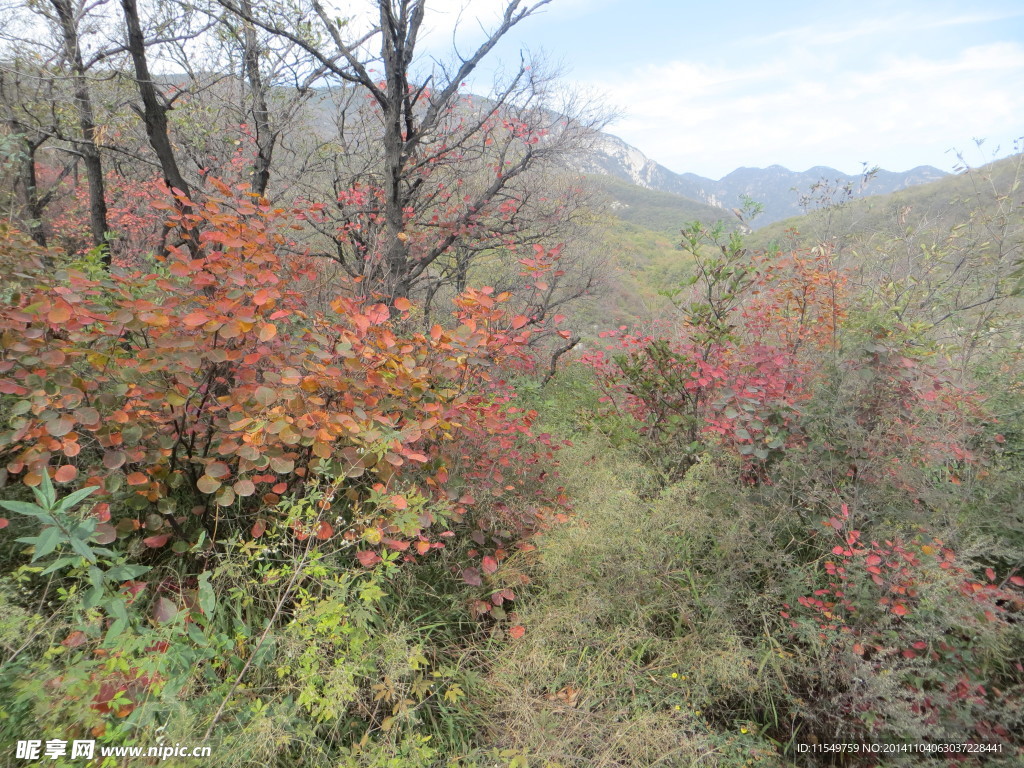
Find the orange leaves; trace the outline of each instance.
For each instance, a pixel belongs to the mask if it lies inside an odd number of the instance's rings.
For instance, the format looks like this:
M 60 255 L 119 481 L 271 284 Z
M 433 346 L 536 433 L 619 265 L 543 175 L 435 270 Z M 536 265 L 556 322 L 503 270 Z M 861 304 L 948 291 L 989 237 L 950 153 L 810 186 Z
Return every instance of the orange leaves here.
M 210 315 L 199 311 L 187 314 L 182 318 L 182 322 L 185 327 L 194 328 L 202 325 L 206 323 L 210 320 Z
M 365 315 L 369 322 L 375 325 L 379 325 L 388 321 L 390 317 L 390 311 L 385 304 L 379 303 L 370 307 L 366 310 Z
M 268 531 L 267 509 L 287 494 L 301 497 L 326 467 L 351 503 L 366 504 L 374 483 L 377 540 L 364 539 L 390 558 L 413 560 L 445 545 L 426 536 L 433 508 L 421 493 L 443 500 L 449 467 L 465 466 L 471 482 L 498 497 L 517 487 L 538 455 L 519 451 L 519 441 L 530 436 L 531 416 L 507 407 L 510 396 L 496 367 L 525 354 L 525 333 L 513 334 L 529 320 L 508 317 L 501 306 L 510 298 L 490 290 L 470 291 L 458 299 L 455 316 L 419 333 L 400 320 L 415 307 L 407 297 L 365 305 L 343 286 L 334 300 L 310 302 L 306 268 L 280 233 L 293 224 L 283 214 L 248 200 L 209 199 L 194 205 L 187 217 L 174 205 L 164 206 L 186 246 L 171 247 L 166 269 L 113 271 L 99 282 L 78 275 L 72 288 L 47 274 L 13 306 L 0 306 L 0 334 L 15 340 L 0 360 L 0 390 L 19 410 L 19 427 L 0 426 L 8 472 L 35 486 L 49 470 L 58 483 L 97 483 L 114 509 L 124 499 L 209 513 L 230 506 L 218 523 L 234 534 L 263 538 Z M 328 548 L 339 537 L 333 523 L 324 520 L 296 526 L 295 536 Z M 160 550 L 172 541 L 165 527 L 149 527 L 143 546 Z M 364 566 L 373 567 L 383 554 L 368 549 L 355 555 Z M 118 536 L 134 535 L 137 527 L 112 523 Z M 461 491 L 460 515 L 474 494 Z M 493 557 L 482 564 L 485 574 L 498 567 Z
M 54 480 L 59 483 L 67 483 L 73 481 L 78 475 L 78 470 L 74 465 L 66 464 L 58 468 L 54 474 Z
M 265 288 L 261 288 L 254 293 L 252 300 L 255 305 L 261 306 L 269 302 L 272 298 L 272 292 Z
M 70 307 L 66 304 L 62 302 L 52 307 L 47 314 L 47 319 L 51 324 L 60 325 L 65 323 L 73 317 Z

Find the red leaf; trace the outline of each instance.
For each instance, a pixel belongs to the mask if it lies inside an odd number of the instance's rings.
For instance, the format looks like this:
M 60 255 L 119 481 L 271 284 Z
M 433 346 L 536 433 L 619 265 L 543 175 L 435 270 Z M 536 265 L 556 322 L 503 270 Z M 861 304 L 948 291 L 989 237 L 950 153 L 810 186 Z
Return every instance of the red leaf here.
M 399 510 L 403 510 L 407 508 L 408 504 L 406 499 L 403 495 L 395 495 L 391 496 L 391 501 L 394 507 Z
M 523 327 L 529 322 L 529 318 L 523 315 L 516 315 L 511 322 L 512 328 L 517 330 Z
M 1012 585 L 1024 587 L 1024 577 L 1018 576 L 1012 576 L 1009 580 Z
M 898 616 L 904 616 L 908 613 L 908 609 L 902 604 L 894 604 L 891 610 L 892 613 Z
M 104 522 L 97 525 L 94 534 L 96 542 L 101 545 L 113 543 L 117 538 L 117 531 L 113 525 L 108 522 Z
M 520 625 L 515 625 L 508 630 L 508 634 L 514 639 L 519 639 L 524 636 L 526 631 L 524 626 Z
M 482 581 L 479 570 L 472 567 L 462 569 L 461 577 L 465 583 L 471 586 L 482 586 Z
M 482 568 L 485 573 L 492 574 L 496 572 L 498 567 L 497 561 L 492 556 L 484 556 L 482 560 Z
M 404 297 L 400 297 L 394 300 L 394 304 L 395 308 L 401 311 L 407 311 L 411 309 L 412 305 L 408 299 Z
M 259 339 L 264 342 L 272 340 L 277 335 L 277 329 L 275 324 L 271 323 L 265 323 L 260 328 L 259 335 Z
M 321 521 L 317 527 L 316 534 L 316 538 L 320 540 L 327 540 L 333 535 L 334 531 L 333 526 L 329 523 L 325 521 Z
M 383 543 L 390 548 L 399 551 L 404 551 L 408 549 L 411 544 L 407 541 L 403 541 L 391 539 L 384 539 Z
M 166 545 L 170 538 L 170 534 L 159 534 L 143 539 L 143 544 L 150 548 L 159 548 Z
M 178 606 L 166 597 L 158 597 L 154 602 L 152 611 L 154 619 L 160 623 L 167 623 L 174 619 L 178 612 Z
M 879 555 L 872 554 L 867 557 L 865 561 L 867 565 L 872 566 L 876 566 L 882 563 L 882 559 Z
M 86 643 L 88 638 L 84 632 L 76 630 L 70 633 L 60 644 L 69 648 L 76 648 Z
M 253 538 L 258 538 L 262 536 L 266 529 L 266 520 L 258 519 L 253 525 L 251 530 L 251 534 Z
M 356 557 L 361 564 L 365 567 L 371 567 L 382 560 L 376 552 L 369 550 L 362 550 L 357 552 L 356 553 Z
M 0 517 L 0 529 L 6 528 L 9 524 L 9 520 L 6 518 Z

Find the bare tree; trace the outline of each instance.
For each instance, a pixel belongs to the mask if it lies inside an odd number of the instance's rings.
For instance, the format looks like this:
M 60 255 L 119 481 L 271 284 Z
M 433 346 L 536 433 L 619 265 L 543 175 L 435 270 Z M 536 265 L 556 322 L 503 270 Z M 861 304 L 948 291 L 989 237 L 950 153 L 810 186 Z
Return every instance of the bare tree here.
M 296 18 L 282 20 L 278 8 L 272 12 L 247 6 L 238 0 L 217 0 L 226 9 L 247 22 L 304 49 L 334 84 L 344 126 L 336 139 L 350 151 L 343 160 L 321 155 L 325 165 L 336 164 L 330 182 L 340 201 L 321 229 L 335 241 L 332 256 L 349 274 L 363 278 L 367 287 L 391 298 L 409 294 L 419 282 L 438 279 L 431 271 L 435 262 L 484 230 L 497 235 L 485 222 L 498 222 L 497 209 L 515 198 L 516 181 L 532 167 L 558 154 L 601 121 L 592 115 L 569 117 L 543 101 L 552 94 L 548 75 L 525 58 L 514 73 L 503 79 L 489 99 L 467 99 L 460 89 L 509 30 L 551 2 L 508 1 L 498 23 L 468 55 L 457 56 L 449 66 L 436 61 L 424 69 L 416 56 L 426 13 L 425 0 L 378 0 L 376 26 L 367 34 L 345 39 L 346 25 L 331 17 L 318 0 L 309 0 Z M 363 53 L 372 45 L 374 56 Z

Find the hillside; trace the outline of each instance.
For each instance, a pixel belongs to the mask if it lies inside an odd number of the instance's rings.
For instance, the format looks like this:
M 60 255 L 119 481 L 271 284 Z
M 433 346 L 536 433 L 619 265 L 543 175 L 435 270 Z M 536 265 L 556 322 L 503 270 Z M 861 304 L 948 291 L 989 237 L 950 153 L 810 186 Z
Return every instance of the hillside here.
M 679 232 L 687 223 L 697 220 L 710 224 L 723 219 L 732 224 L 736 221 L 731 212 L 674 193 L 655 190 L 634 184 L 614 176 L 589 175 L 588 181 L 611 199 L 611 209 L 619 219 L 630 224 L 678 239 Z
M 944 233 L 967 224 L 984 212 L 997 213 L 1001 203 L 1007 203 L 1007 196 L 1013 194 L 1021 178 L 1022 155 L 1015 155 L 927 183 L 888 193 L 850 200 L 841 204 L 821 207 L 806 214 L 785 219 L 759 229 L 750 240 L 760 246 L 785 239 L 787 230 L 795 230 L 802 234 L 798 241 L 807 244 L 832 238 L 841 250 L 896 236 L 906 237 L 912 233 Z

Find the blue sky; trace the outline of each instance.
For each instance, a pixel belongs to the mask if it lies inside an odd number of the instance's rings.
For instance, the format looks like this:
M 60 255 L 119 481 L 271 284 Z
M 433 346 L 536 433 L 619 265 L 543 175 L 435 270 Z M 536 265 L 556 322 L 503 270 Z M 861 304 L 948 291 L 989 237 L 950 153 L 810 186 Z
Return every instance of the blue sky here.
M 862 162 L 897 171 L 928 163 L 949 171 L 957 161 L 950 149 L 961 149 L 972 166 L 1012 150 L 1014 139 L 1024 135 L 1024 2 L 1020 0 L 924 0 L 835 2 L 735 1 L 720 5 L 662 0 L 554 0 L 542 13 L 525 21 L 495 52 L 498 57 L 517 60 L 520 45 L 564 62 L 568 83 L 601 95 L 623 115 L 609 130 L 671 169 L 718 178 L 736 167 L 781 164 L 798 171 L 824 164 L 846 172 L 859 172 Z M 467 45 L 479 36 L 475 22 L 489 24 L 503 0 L 430 0 L 429 44 L 439 50 L 452 41 L 451 26 L 462 8 L 462 24 L 454 39 Z M 980 151 L 972 139 L 987 139 Z

